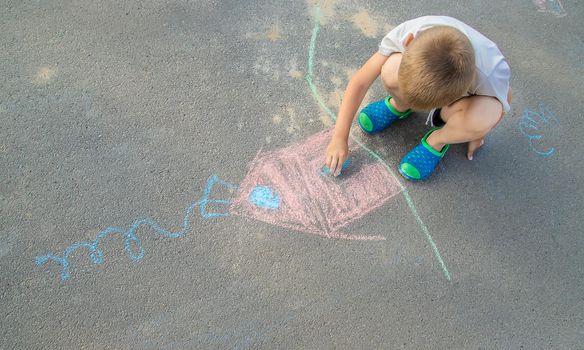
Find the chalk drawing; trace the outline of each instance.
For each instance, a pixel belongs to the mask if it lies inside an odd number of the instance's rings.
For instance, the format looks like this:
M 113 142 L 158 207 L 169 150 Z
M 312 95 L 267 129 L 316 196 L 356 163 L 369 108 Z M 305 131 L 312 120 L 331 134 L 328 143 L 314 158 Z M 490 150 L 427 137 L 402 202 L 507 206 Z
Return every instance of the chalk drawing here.
M 175 232 L 163 229 L 151 218 L 136 219 L 128 229 L 109 227 L 98 233 L 94 240 L 73 243 L 61 255 L 47 254 L 36 257 L 36 265 L 40 266 L 52 261 L 62 266 L 61 280 L 65 281 L 71 278 L 69 257 L 80 248 L 86 249 L 93 264 L 102 264 L 104 260 L 103 252 L 99 247 L 100 241 L 113 234 L 124 237 L 126 255 L 135 262 L 141 261 L 145 252 L 137 232 L 140 227 L 147 226 L 156 234 L 170 238 L 182 237 L 189 229 L 189 221 L 194 209 L 198 207 L 200 215 L 203 219 L 223 218 L 232 215 L 239 215 L 282 227 L 323 237 L 350 240 L 373 241 L 386 240 L 382 235 L 357 235 L 347 234 L 340 231 L 344 227 L 382 205 L 390 198 L 399 193 L 401 189 L 396 180 L 383 165 L 373 161 L 363 154 L 360 158 L 355 145 L 351 143 L 352 155 L 351 166 L 346 168 L 341 177 L 322 176 L 322 155 L 332 134 L 332 130 L 325 130 L 309 138 L 304 142 L 270 152 L 259 152 L 240 186 L 226 182 L 213 175 L 208 180 L 200 200 L 192 203 L 186 208 L 181 229 Z M 237 190 L 235 200 L 211 199 L 212 188 L 219 185 L 231 191 Z M 222 212 L 210 212 L 207 207 L 211 205 L 226 205 L 226 210 Z
M 319 9 L 319 22 L 323 25 L 327 25 L 332 22 L 333 23 L 339 19 L 343 18 L 344 12 L 345 4 L 339 4 L 340 0 L 306 0 L 306 4 L 309 11 L 315 7 Z M 309 14 L 312 15 L 312 13 Z
M 268 209 L 277 210 L 280 206 L 281 201 L 279 196 L 272 188 L 264 186 L 256 186 L 251 192 L 249 198 L 249 202 L 258 207 Z
M 41 66 L 36 73 L 34 78 L 33 83 L 37 85 L 44 85 L 48 83 L 57 75 L 58 69 L 58 68 L 44 65 L 46 66 Z
M 258 32 L 256 32 L 246 33 L 245 37 L 257 40 L 269 40 L 273 42 L 277 41 L 281 39 L 282 39 L 280 27 L 279 23 L 274 23 L 268 31 L 264 33 Z
M 251 218 L 274 225 L 324 237 L 353 240 L 384 240 L 385 236 L 351 235 L 339 231 L 344 227 L 384 204 L 387 200 L 400 192 L 400 188 L 396 180 L 383 165 L 373 161 L 363 153 L 359 158 L 356 145 L 350 146 L 354 155 L 351 166 L 343 171 L 343 175 L 336 178 L 321 175 L 322 157 L 332 134 L 332 130 L 326 130 L 308 138 L 305 142 L 270 152 L 260 152 L 252 163 L 250 170 L 240 185 L 238 197 L 234 199 L 231 208 L 231 213 Z M 276 194 L 278 205 L 275 210 Z
M 43 265 L 49 261 L 53 261 L 62 266 L 61 275 L 61 280 L 66 281 L 71 277 L 70 272 L 70 265 L 69 258 L 73 252 L 81 248 L 85 248 L 89 251 L 89 255 L 93 264 L 102 264 L 104 261 L 103 253 L 99 248 L 99 243 L 105 238 L 114 234 L 125 237 L 125 249 L 126 255 L 135 262 L 137 262 L 142 259 L 145 253 L 140 240 L 136 233 L 141 226 L 149 226 L 156 234 L 170 238 L 177 238 L 182 236 L 189 230 L 189 219 L 196 207 L 199 207 L 201 217 L 208 219 L 228 216 L 229 212 L 221 212 L 217 213 L 207 211 L 207 205 L 212 204 L 229 204 L 232 202 L 225 200 L 221 200 L 209 199 L 213 187 L 218 184 L 230 189 L 235 189 L 238 187 L 222 180 L 215 176 L 211 176 L 208 180 L 202 198 L 198 201 L 190 204 L 187 208 L 183 221 L 182 228 L 178 231 L 174 232 L 163 229 L 153 220 L 149 218 L 143 218 L 135 220 L 133 224 L 126 230 L 114 227 L 109 227 L 101 231 L 92 242 L 77 242 L 67 247 L 61 256 L 50 254 L 35 257 L 37 266 Z
M 539 12 L 550 13 L 559 18 L 561 17 L 565 17 L 567 14 L 560 0 L 533 0 L 534 5 L 536 6 Z
M 333 175 L 331 169 L 329 168 L 325 165 L 320 169 L 319 174 L 321 176 L 329 176 Z M 342 171 L 346 169 L 349 166 L 350 162 L 350 158 L 347 158 L 341 167 L 341 170 L 338 175 L 342 175 Z
M 152 218 L 139 218 L 127 229 L 109 227 L 99 232 L 93 241 L 76 242 L 65 249 L 62 255 L 49 254 L 37 256 L 36 263 L 38 267 L 52 261 L 62 266 L 61 280 L 65 281 L 71 278 L 69 256 L 80 248 L 87 248 L 92 264 L 101 264 L 104 260 L 103 253 L 99 248 L 99 243 L 108 236 L 116 234 L 124 237 L 126 255 L 136 262 L 142 259 L 145 253 L 140 240 L 136 233 L 141 226 L 149 226 L 156 234 L 171 238 L 182 237 L 189 230 L 189 220 L 195 208 L 199 207 L 200 216 L 205 219 L 226 217 L 233 214 L 251 218 L 278 226 L 328 238 L 368 241 L 385 240 L 383 235 L 354 235 L 341 232 L 347 225 L 379 207 L 401 191 L 412 213 L 425 235 L 447 279 L 450 280 L 450 275 L 427 228 L 418 214 L 406 188 L 399 181 L 388 165 L 375 153 L 354 137 L 350 145 L 352 156 L 351 167 L 343 172 L 343 177 L 322 177 L 322 156 L 331 136 L 332 130 L 326 130 L 311 137 L 304 142 L 271 152 L 259 152 L 240 186 L 226 182 L 213 175 L 208 180 L 202 198 L 187 207 L 181 230 L 174 232 L 163 229 Z M 308 72 L 306 78 L 311 91 L 321 107 L 335 120 L 334 114 L 325 106 L 312 80 L 313 63 L 316 39 L 319 28 L 319 9 L 318 9 L 309 51 Z M 209 199 L 214 185 L 220 185 L 232 191 L 238 190 L 235 200 Z M 229 210 L 222 212 L 208 212 L 208 204 L 229 205 Z M 359 147 L 371 157 L 357 156 Z
M 376 37 L 379 29 L 379 25 L 375 19 L 365 10 L 363 9 L 351 18 L 353 25 L 360 29 L 363 34 L 367 37 L 374 38 Z
M 189 221 L 194 209 L 198 207 L 200 215 L 203 219 L 223 218 L 234 214 L 302 232 L 329 238 L 370 241 L 384 240 L 385 236 L 375 235 L 352 235 L 343 233 L 339 230 L 382 205 L 390 198 L 401 191 L 397 181 L 380 163 L 367 164 L 363 155 L 360 161 L 354 145 L 352 145 L 355 161 L 350 168 L 345 170 L 342 176 L 335 178 L 321 175 L 322 164 L 321 157 L 331 136 L 332 130 L 326 130 L 308 138 L 305 142 L 271 152 L 259 153 L 251 164 L 250 171 L 239 186 L 224 181 L 213 175 L 208 180 L 200 200 L 192 203 L 186 208 L 181 229 L 175 232 L 163 229 L 151 218 L 136 219 L 128 229 L 109 227 L 98 233 L 94 240 L 73 243 L 61 255 L 47 254 L 36 257 L 36 265 L 40 266 L 52 261 L 62 266 L 61 280 L 65 281 L 71 278 L 69 257 L 80 248 L 86 249 L 93 264 L 102 264 L 104 260 L 103 251 L 98 247 L 101 241 L 112 234 L 124 237 L 125 251 L 126 255 L 135 262 L 141 261 L 145 252 L 137 232 L 140 227 L 147 226 L 156 234 L 170 238 L 182 237 L 189 229 Z M 212 188 L 219 185 L 231 191 L 238 190 L 234 200 L 218 199 L 211 199 Z M 207 207 L 211 205 L 226 205 L 226 210 L 222 212 L 210 212 Z
M 432 249 L 435 257 L 439 264 L 446 279 L 451 281 L 451 276 L 445 263 L 429 230 L 419 215 L 406 187 L 398 180 L 390 166 L 375 152 L 370 149 L 361 141 L 351 133 L 351 138 L 364 150 L 386 168 L 392 175 L 401 190 L 401 192 L 411 212 L 425 236 L 427 241 Z M 313 74 L 314 60 L 316 48 L 316 41 L 320 28 L 320 21 L 321 17 L 320 8 L 316 5 L 313 12 L 314 23 L 308 55 L 308 66 L 306 78 L 307 83 L 312 94 L 318 104 L 328 115 L 334 122 L 337 116 L 327 107 L 317 89 L 313 79 Z
M 550 157 L 556 152 L 556 148 L 550 145 L 545 136 L 559 127 L 559 122 L 554 113 L 541 102 L 539 105 L 539 112 L 536 112 L 526 109 L 520 119 L 518 126 L 520 131 L 528 140 L 530 148 L 537 154 L 544 157 Z

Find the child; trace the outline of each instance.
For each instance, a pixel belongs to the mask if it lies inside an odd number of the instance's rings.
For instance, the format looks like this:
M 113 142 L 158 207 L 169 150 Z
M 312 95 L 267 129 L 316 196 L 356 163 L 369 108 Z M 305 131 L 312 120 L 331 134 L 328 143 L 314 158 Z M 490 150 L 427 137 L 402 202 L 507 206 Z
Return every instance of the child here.
M 420 143 L 402 159 L 399 168 L 400 173 L 409 180 L 425 180 L 431 175 L 451 144 L 468 142 L 467 159 L 472 160 L 474 152 L 483 145 L 485 136 L 497 125 L 504 113 L 510 111 L 511 91 L 509 87 L 510 69 L 504 57 L 495 44 L 477 31 L 454 18 L 443 16 L 426 16 L 408 21 L 396 27 L 382 39 L 379 49 L 359 70 L 348 84 L 340 108 L 332 139 L 326 150 L 326 164 L 336 176 L 340 173 L 341 166 L 348 157 L 348 137 L 353 118 L 357 109 L 373 81 L 380 75 L 383 86 L 391 96 L 370 104 L 359 113 L 358 124 L 364 132 L 372 134 L 382 131 L 395 121 L 406 118 L 415 110 L 430 110 L 427 123 L 433 127 L 422 139 Z

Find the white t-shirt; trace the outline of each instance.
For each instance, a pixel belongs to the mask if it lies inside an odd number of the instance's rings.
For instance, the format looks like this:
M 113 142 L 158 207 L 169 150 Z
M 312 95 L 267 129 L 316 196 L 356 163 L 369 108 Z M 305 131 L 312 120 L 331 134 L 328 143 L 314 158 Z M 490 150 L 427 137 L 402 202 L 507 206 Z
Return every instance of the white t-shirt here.
M 412 33 L 414 37 L 420 32 L 437 25 L 444 25 L 456 28 L 467 36 L 472 44 L 475 52 L 475 62 L 477 75 L 467 95 L 482 95 L 496 97 L 502 104 L 505 112 L 509 111 L 510 107 L 507 98 L 509 89 L 510 69 L 504 57 L 496 45 L 490 40 L 476 30 L 462 22 L 451 17 L 443 16 L 424 16 L 404 22 L 392 30 L 383 38 L 379 47 L 379 53 L 385 56 L 388 56 L 395 52 L 404 53 L 405 47 L 403 43 L 408 33 Z

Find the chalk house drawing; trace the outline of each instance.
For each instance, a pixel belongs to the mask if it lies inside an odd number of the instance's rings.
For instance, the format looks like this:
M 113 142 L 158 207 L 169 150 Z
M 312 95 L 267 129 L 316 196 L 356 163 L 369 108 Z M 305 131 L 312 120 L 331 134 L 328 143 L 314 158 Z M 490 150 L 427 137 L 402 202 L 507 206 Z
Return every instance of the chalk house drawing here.
M 137 233 L 141 227 L 149 227 L 154 234 L 170 238 L 179 238 L 189 231 L 191 217 L 197 207 L 202 219 L 222 218 L 231 215 L 238 215 L 297 231 L 329 238 L 369 241 L 386 240 L 382 235 L 354 235 L 340 232 L 344 227 L 382 205 L 389 199 L 401 191 L 395 179 L 381 164 L 375 162 L 352 146 L 354 153 L 352 165 L 338 178 L 322 175 L 322 155 L 333 131 L 326 130 L 308 138 L 305 142 L 270 152 L 260 152 L 251 164 L 250 170 L 239 187 L 223 180 L 214 175 L 209 178 L 201 199 L 188 205 L 180 230 L 174 232 L 164 229 L 151 218 L 136 219 L 128 229 L 109 227 L 101 231 L 94 240 L 74 243 L 65 249 L 62 255 L 47 254 L 36 257 L 36 264 L 40 266 L 52 261 L 61 266 L 61 279 L 65 281 L 71 278 L 69 257 L 79 249 L 87 250 L 92 264 L 102 264 L 105 258 L 99 245 L 102 240 L 111 235 L 123 236 L 126 255 L 135 262 L 141 261 L 145 252 Z M 235 200 L 210 198 L 216 185 L 231 190 L 237 190 Z M 225 207 L 223 211 L 216 212 L 208 210 L 210 205 Z
M 356 240 L 385 240 L 383 236 L 350 235 L 339 231 L 344 227 L 384 204 L 387 200 L 400 192 L 400 188 L 396 180 L 384 167 L 362 152 L 358 152 L 358 147 L 353 143 L 351 153 L 355 155 L 351 164 L 340 177 L 322 175 L 323 162 L 322 157 L 332 134 L 330 129 L 308 138 L 304 143 L 290 146 L 279 150 L 264 153 L 260 152 L 252 163 L 250 171 L 240 186 L 239 193 L 231 208 L 232 213 L 286 228 L 329 238 Z M 257 201 L 258 192 L 265 194 L 265 199 Z

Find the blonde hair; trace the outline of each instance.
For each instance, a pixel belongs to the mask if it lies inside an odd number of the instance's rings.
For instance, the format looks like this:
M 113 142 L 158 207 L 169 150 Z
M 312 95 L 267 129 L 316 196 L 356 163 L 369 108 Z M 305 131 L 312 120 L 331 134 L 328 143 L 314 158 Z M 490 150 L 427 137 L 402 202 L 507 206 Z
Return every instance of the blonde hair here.
M 406 49 L 401 61 L 398 73 L 399 88 L 405 100 L 413 109 L 424 110 L 448 105 L 466 94 L 474 78 L 475 70 L 475 56 L 473 47 L 468 38 L 460 31 L 452 27 L 444 26 L 436 26 L 419 33 Z

